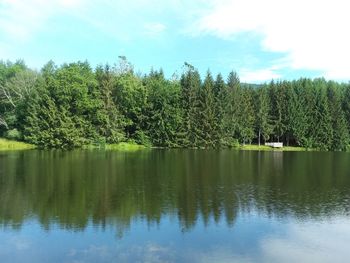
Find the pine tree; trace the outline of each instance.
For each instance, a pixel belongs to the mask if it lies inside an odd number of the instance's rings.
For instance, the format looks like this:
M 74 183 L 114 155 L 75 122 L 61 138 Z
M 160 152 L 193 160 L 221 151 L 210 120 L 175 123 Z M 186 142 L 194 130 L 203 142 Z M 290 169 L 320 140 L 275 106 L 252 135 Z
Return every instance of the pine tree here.
M 348 84 L 344 89 L 344 93 L 342 101 L 342 106 L 346 122 L 347 126 L 347 129 L 350 133 L 350 84 Z
M 241 90 L 240 103 L 240 108 L 238 112 L 238 131 L 240 140 L 243 144 L 250 143 L 254 137 L 254 127 L 255 119 L 254 112 L 253 97 L 252 90 L 249 88 L 244 88 Z
M 255 124 L 256 132 L 258 136 L 258 143 L 260 147 L 261 141 L 261 137 L 262 137 L 264 141 L 268 140 L 270 135 L 272 132 L 272 128 L 270 114 L 269 116 L 270 110 L 270 99 L 268 95 L 268 91 L 266 86 L 260 88 L 256 91 L 255 102 Z
M 181 103 L 183 110 L 183 124 L 181 130 L 181 144 L 186 147 L 195 147 L 199 146 L 200 139 L 199 108 L 200 104 L 199 100 L 201 81 L 200 76 L 197 70 L 191 65 L 185 63 L 186 67 L 186 72 L 182 76 L 180 81 L 181 85 Z
M 96 70 L 96 78 L 98 83 L 99 91 L 98 95 L 101 102 L 100 106 L 95 115 L 94 125 L 96 125 L 99 133 L 105 139 L 107 143 L 117 143 L 125 140 L 125 134 L 124 130 L 125 124 L 125 119 L 118 109 L 113 99 L 113 91 L 115 84 L 115 77 L 110 67 L 107 65 L 103 68 L 99 66 Z
M 291 128 L 294 137 L 298 145 L 309 148 L 313 146 L 313 139 L 310 133 L 313 131 L 314 119 L 312 115 L 312 112 L 315 107 L 315 99 L 312 83 L 310 80 L 305 79 L 301 79 L 294 82 L 292 95 L 291 104 L 289 108 L 289 112 Z
M 147 124 L 146 131 L 152 143 L 152 145 L 166 147 L 171 147 L 178 146 L 179 141 L 179 136 L 178 132 L 181 124 L 181 114 L 179 102 L 180 92 L 180 86 L 175 82 L 169 81 L 164 78 L 162 71 L 152 71 L 148 76 L 144 78 L 144 84 L 148 92 L 147 113 L 146 122 Z
M 218 138 L 218 143 L 221 144 L 227 145 L 225 129 L 225 109 L 226 105 L 225 101 L 227 96 L 228 96 L 228 92 L 227 87 L 223 78 L 221 74 L 218 74 L 215 81 L 213 90 L 215 99 L 215 115 L 216 129 L 215 133 L 217 134 Z
M 239 76 L 233 71 L 229 73 L 227 84 L 227 93 L 223 101 L 224 106 L 223 127 L 223 132 L 226 143 L 230 146 L 233 146 L 238 138 L 240 127 L 239 118 L 241 109 L 241 90 Z
M 272 117 L 273 123 L 273 133 L 278 141 L 278 143 L 285 134 L 286 128 L 286 111 L 285 107 L 286 105 L 286 101 L 284 89 L 284 83 L 280 82 L 276 83 L 275 84 L 273 80 L 269 85 L 270 96 L 271 100 L 271 111 L 270 113 Z
M 320 80 L 315 91 L 315 98 L 316 104 L 312 115 L 314 119 L 314 124 L 313 131 L 311 134 L 313 142 L 313 146 L 324 150 L 328 150 L 332 147 L 333 133 L 331 116 L 327 99 L 327 94 L 325 86 L 325 80 Z
M 349 132 L 348 130 L 344 112 L 343 111 L 342 106 L 341 89 L 337 88 L 336 83 L 332 82 L 328 82 L 327 93 L 329 109 L 331 117 L 333 131 L 333 135 L 331 149 L 334 150 L 346 150 L 346 146 L 348 145 L 349 141 Z
M 200 136 L 201 140 L 200 142 L 200 146 L 209 147 L 216 147 L 219 143 L 219 135 L 218 130 L 219 124 L 217 119 L 216 104 L 214 89 L 214 81 L 212 77 L 210 72 L 208 71 L 201 90 L 200 95 L 200 105 L 199 109 L 200 117 L 199 122 L 200 120 Z

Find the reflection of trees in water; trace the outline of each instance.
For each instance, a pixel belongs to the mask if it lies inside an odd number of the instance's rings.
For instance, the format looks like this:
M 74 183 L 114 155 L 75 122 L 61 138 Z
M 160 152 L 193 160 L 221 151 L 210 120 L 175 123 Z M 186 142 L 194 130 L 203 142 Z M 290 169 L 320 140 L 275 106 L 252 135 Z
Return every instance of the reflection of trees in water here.
M 36 217 L 45 229 L 49 229 L 54 222 L 63 228 L 79 230 L 91 223 L 96 227 L 115 227 L 121 233 L 130 226 L 132 219 L 146 220 L 150 224 L 158 224 L 163 216 L 177 217 L 183 230 L 190 230 L 200 218 L 206 225 L 212 220 L 217 223 L 224 218 L 229 225 L 233 225 L 238 212 L 256 211 L 271 216 L 283 217 L 287 215 L 302 217 L 332 216 L 337 213 L 348 213 L 349 188 L 350 184 L 348 154 L 344 153 L 285 153 L 281 154 L 257 152 L 183 150 L 155 150 L 132 153 L 125 153 L 105 151 L 73 151 L 69 152 L 53 151 L 37 151 L 0 154 L 0 218 L 2 226 L 20 226 L 22 222 L 30 217 Z

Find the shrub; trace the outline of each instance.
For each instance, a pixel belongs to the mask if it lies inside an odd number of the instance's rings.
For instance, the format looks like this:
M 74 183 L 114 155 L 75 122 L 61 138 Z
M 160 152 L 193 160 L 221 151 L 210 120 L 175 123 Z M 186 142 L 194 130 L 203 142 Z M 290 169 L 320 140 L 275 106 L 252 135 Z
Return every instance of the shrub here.
M 8 130 L 5 134 L 5 138 L 9 139 L 10 140 L 21 140 L 22 138 L 22 133 L 16 129 L 11 129 L 13 130 Z

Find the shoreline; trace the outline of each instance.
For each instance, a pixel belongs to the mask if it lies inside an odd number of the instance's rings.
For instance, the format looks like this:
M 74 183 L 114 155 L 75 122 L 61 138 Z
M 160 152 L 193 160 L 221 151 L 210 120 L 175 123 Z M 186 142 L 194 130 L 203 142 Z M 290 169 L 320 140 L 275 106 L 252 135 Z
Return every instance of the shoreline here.
M 270 146 L 249 144 L 250 145 L 240 145 L 237 149 L 245 151 L 279 151 L 277 152 L 286 151 L 314 151 L 317 149 L 306 148 L 298 146 L 284 146 L 281 148 L 274 148 Z
M 134 143 L 126 142 L 120 142 L 122 143 L 114 144 L 95 145 L 93 144 L 85 145 L 77 149 L 89 150 L 93 150 L 97 149 L 104 150 L 129 151 L 135 151 L 147 149 L 178 149 L 180 148 L 160 147 L 147 146 Z M 278 152 L 289 151 L 299 152 L 304 151 L 315 151 L 318 149 L 300 147 L 298 146 L 285 146 L 281 148 L 274 148 L 269 146 L 263 145 L 248 144 L 244 145 L 240 145 L 236 147 L 228 148 L 221 148 L 224 149 L 228 149 L 246 151 L 274 151 Z M 0 138 L 0 151 L 28 150 L 33 149 L 41 149 L 35 145 L 23 142 L 5 139 L 6 138 Z M 182 148 L 185 149 L 207 149 L 205 148 Z
M 0 138 L 0 151 L 8 151 L 21 150 L 25 150 L 36 149 L 37 147 L 37 146 L 27 143 L 18 141 L 10 140 L 4 138 Z

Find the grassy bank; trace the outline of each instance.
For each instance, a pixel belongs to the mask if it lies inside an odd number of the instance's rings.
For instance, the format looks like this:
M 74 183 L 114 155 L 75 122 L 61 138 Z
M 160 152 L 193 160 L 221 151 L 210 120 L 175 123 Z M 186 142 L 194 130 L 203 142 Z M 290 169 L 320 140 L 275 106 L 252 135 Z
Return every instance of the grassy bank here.
M 149 148 L 148 147 L 134 143 L 130 142 L 123 142 L 116 144 L 106 144 L 100 145 L 94 144 L 86 145 L 81 148 L 86 149 L 93 149 L 110 150 L 114 150 L 130 152 L 136 151 Z M 263 151 L 304 151 L 313 150 L 302 147 L 286 146 L 282 148 L 273 148 L 269 146 L 261 145 L 248 144 L 246 145 L 241 145 L 234 149 L 242 150 Z M 18 150 L 33 149 L 37 147 L 34 145 L 22 142 L 8 140 L 6 139 L 0 138 L 0 151 L 7 150 Z
M 37 147 L 34 145 L 22 142 L 8 140 L 6 139 L 0 138 L 0 151 L 7 150 L 20 150 L 33 149 Z
M 243 150 L 263 151 L 302 151 L 313 150 L 302 147 L 287 146 L 280 148 L 274 148 L 269 146 L 261 145 L 242 145 L 238 147 L 238 149 Z
M 113 150 L 126 151 L 130 152 L 145 149 L 148 147 L 141 145 L 135 143 L 121 142 L 122 143 L 114 144 L 96 145 L 86 145 L 81 148 L 86 149 L 94 149 Z

